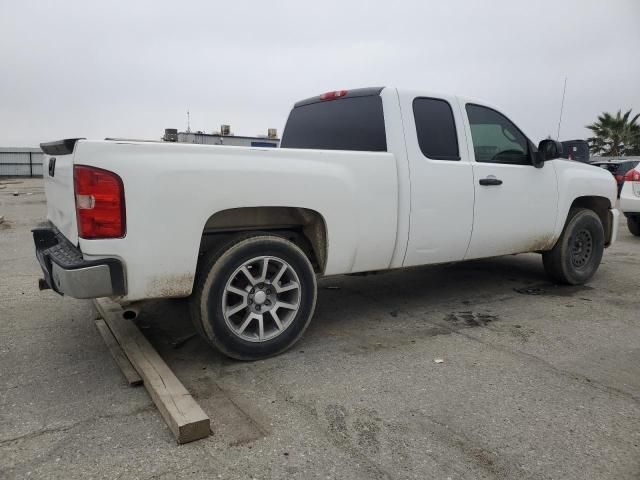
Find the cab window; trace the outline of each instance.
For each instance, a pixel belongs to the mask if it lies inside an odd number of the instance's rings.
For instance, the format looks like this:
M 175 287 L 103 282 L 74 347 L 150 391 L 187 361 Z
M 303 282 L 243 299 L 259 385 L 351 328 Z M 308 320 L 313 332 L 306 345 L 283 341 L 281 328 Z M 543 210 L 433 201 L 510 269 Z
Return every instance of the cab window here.
M 337 150 L 366 151 L 382 152 L 387 151 L 385 127 L 382 100 L 377 91 L 375 95 L 357 96 L 349 96 L 329 101 L 316 101 L 312 103 L 296 106 L 291 112 L 287 121 L 280 147 L 287 148 Z
M 487 107 L 473 104 L 467 104 L 466 109 L 471 131 L 476 162 L 481 162 L 524 165 L 531 165 L 528 139 L 522 133 L 508 118 L 496 111 Z
M 457 135 L 453 112 L 449 103 L 442 99 L 419 97 L 413 100 L 413 109 L 419 146 L 423 154 L 430 159 L 443 160 L 460 160 Z

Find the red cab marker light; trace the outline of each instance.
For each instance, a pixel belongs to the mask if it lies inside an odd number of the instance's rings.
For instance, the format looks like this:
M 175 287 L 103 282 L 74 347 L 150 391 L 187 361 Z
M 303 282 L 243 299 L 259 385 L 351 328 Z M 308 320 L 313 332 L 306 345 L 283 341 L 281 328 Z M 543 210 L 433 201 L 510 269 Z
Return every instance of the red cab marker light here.
M 320 99 L 324 101 L 331 100 L 332 100 L 346 96 L 348 92 L 347 90 L 339 90 L 337 91 L 333 91 L 324 93 L 320 95 Z

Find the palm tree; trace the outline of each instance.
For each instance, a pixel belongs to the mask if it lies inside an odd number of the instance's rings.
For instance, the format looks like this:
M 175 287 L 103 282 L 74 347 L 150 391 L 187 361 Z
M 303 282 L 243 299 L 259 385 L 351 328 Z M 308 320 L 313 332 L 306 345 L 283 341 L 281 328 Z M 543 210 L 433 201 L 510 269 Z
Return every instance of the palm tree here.
M 624 115 L 619 109 L 615 116 L 607 112 L 598 116 L 598 120 L 592 124 L 585 127 L 589 129 L 594 133 L 594 136 L 588 139 L 590 148 L 592 153 L 607 156 L 621 156 L 627 154 L 631 154 L 640 153 L 640 126 L 636 122 L 640 117 L 640 113 L 629 119 L 632 110 L 627 111 Z

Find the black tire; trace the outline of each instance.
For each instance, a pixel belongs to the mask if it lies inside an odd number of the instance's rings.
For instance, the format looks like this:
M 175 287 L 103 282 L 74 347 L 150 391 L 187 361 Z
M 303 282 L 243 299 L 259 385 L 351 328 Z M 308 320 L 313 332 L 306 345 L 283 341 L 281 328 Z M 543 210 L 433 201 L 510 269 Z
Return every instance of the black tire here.
M 548 275 L 557 282 L 572 285 L 580 285 L 589 281 L 598 269 L 604 250 L 604 230 L 600 219 L 596 213 L 591 210 L 582 208 L 571 209 L 561 236 L 552 250 L 543 253 L 543 264 Z
M 298 341 L 309 324 L 314 312 L 317 292 L 316 277 L 309 259 L 299 247 L 283 238 L 266 234 L 238 237 L 202 258 L 198 268 L 195 288 L 190 301 L 192 319 L 198 331 L 210 344 L 229 357 L 240 360 L 256 360 L 270 357 L 282 353 Z M 252 259 L 265 256 L 269 257 L 272 262 L 284 262 L 297 276 L 299 287 L 295 294 L 298 308 L 293 314 L 289 314 L 287 326 L 272 339 L 248 341 L 237 334 L 227 323 L 223 309 L 223 299 L 227 283 L 238 276 L 237 270 Z M 265 324 L 270 321 L 276 332 L 275 323 L 272 317 L 265 312 L 263 317 Z
M 627 223 L 629 231 L 635 236 L 640 236 L 640 216 L 629 216 L 631 217 L 627 217 Z

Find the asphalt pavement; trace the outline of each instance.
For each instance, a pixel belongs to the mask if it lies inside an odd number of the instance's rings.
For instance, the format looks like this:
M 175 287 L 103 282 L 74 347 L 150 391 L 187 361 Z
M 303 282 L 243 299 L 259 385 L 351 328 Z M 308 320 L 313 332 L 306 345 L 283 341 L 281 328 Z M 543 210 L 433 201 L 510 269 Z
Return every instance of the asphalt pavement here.
M 36 287 L 40 274 L 29 230 L 46 216 L 41 179 L 0 180 L 0 321 L 0 478 L 327 479 L 640 479 L 640 240 L 621 226 L 618 243 L 606 251 L 601 268 L 591 283 L 581 287 L 554 286 L 545 276 L 539 255 L 531 254 L 390 272 L 381 275 L 332 277 L 321 281 L 316 314 L 305 336 L 291 351 L 272 359 L 250 363 L 231 361 L 212 350 L 193 333 L 184 299 L 147 303 L 136 322 L 212 420 L 213 435 L 206 439 L 179 447 L 143 387 L 129 388 L 93 324 L 96 314 L 90 302 L 65 298 Z

